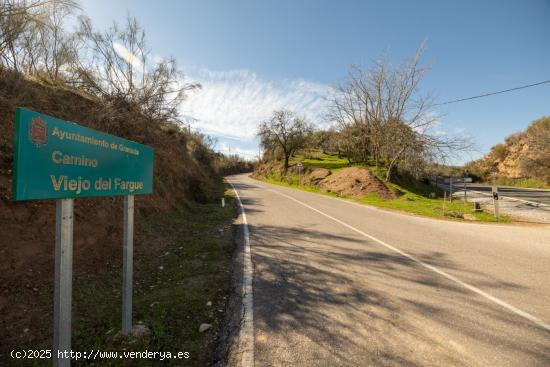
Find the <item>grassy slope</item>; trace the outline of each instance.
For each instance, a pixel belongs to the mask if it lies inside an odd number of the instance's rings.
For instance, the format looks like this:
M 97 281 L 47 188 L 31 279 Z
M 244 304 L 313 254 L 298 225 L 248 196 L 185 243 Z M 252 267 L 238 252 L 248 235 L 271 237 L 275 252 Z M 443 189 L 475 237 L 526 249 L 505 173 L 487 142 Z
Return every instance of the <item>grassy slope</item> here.
M 142 253 L 136 252 L 134 256 L 134 324 L 141 323 L 151 330 L 150 340 L 125 341 L 116 339 L 115 334 L 120 330 L 121 318 L 121 293 L 122 273 L 121 264 L 101 267 L 93 274 L 85 274 L 73 281 L 73 326 L 72 349 L 76 351 L 88 351 L 94 349 L 104 351 L 139 351 L 190 352 L 190 358 L 183 360 L 112 360 L 93 361 L 96 366 L 151 366 L 160 364 L 170 366 L 204 366 L 210 363 L 216 347 L 216 337 L 221 329 L 230 287 L 231 261 L 234 244 L 231 224 L 236 214 L 236 204 L 231 190 L 220 184 L 219 194 L 225 196 L 226 206 L 222 209 L 219 203 L 197 204 L 189 208 L 157 213 L 136 223 L 136 229 L 147 243 Z M 26 360 L 14 361 L 7 354 L 0 359 L 0 365 L 27 366 L 51 366 L 50 360 Z M 24 346 L 33 349 L 51 349 L 51 340 L 44 340 L 43 344 Z M 200 323 L 210 323 L 214 328 L 199 334 Z M 87 361 L 73 361 L 73 365 L 87 365 Z M 213 302 L 210 308 L 205 304 L 209 301 Z M 42 296 L 50 298 L 50 293 Z
M 464 204 L 462 201 L 444 202 L 443 198 L 430 198 L 430 193 L 433 192 L 440 194 L 436 189 L 428 185 L 412 180 L 402 180 L 405 182 L 401 186 L 394 183 L 388 185 L 404 194 L 398 198 L 390 200 L 384 199 L 375 194 L 370 195 L 362 198 L 349 198 L 356 201 L 367 204 L 380 207 L 399 210 L 430 217 L 458 219 L 452 214 L 457 213 L 471 214 L 477 219 L 475 220 L 492 222 L 496 220 L 493 215 L 484 212 L 478 213 L 473 210 L 473 204 L 469 203 Z M 350 166 L 346 159 L 331 155 L 318 154 L 313 157 L 295 156 L 290 163 L 294 164 L 300 160 L 306 167 L 331 169 L 333 172 Z M 267 178 L 267 182 L 325 194 L 333 196 L 337 196 L 336 194 L 323 192 L 312 186 L 308 186 L 300 185 L 300 178 L 297 176 L 288 176 L 283 180 L 278 177 Z M 383 170 L 372 167 L 368 167 L 383 181 Z M 499 222 L 511 220 L 505 216 L 501 216 Z

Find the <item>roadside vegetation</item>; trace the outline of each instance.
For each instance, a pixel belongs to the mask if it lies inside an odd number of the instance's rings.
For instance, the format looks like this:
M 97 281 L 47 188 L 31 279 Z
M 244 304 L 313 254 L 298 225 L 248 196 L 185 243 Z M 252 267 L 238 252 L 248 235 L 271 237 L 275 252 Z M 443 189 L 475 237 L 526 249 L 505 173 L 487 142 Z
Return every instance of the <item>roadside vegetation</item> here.
M 329 120 L 334 123 L 332 128 L 325 130 L 314 130 L 312 122 L 288 110 L 276 110 L 270 118 L 259 125 L 258 136 L 264 149 L 262 162 L 257 166 L 254 177 L 275 183 L 352 199 L 364 203 L 434 217 L 490 221 L 496 220 L 490 215 L 475 211 L 472 203 L 445 200 L 446 193 L 428 183 L 437 175 L 438 163 L 472 148 L 472 142 L 468 137 L 438 132 L 439 119 L 433 107 L 433 98 L 419 93 L 419 86 L 429 69 L 421 60 L 423 49 L 422 45 L 413 56 L 395 67 L 382 58 L 369 66 L 351 66 L 347 77 L 335 90 L 328 102 Z M 500 221 L 508 221 L 507 217 L 501 217 Z
M 192 205 L 186 208 L 181 207 L 140 218 L 136 225 L 140 229 L 137 236 L 134 266 L 134 301 L 133 305 L 134 323 L 145 328 L 143 332 L 133 338 L 126 337 L 120 333 L 121 316 L 120 303 L 121 298 L 122 268 L 120 261 L 110 261 L 92 270 L 93 266 L 82 264 L 86 271 L 78 271 L 73 283 L 73 332 L 72 349 L 76 351 L 99 350 L 105 352 L 142 351 L 179 353 L 188 352 L 190 358 L 169 360 L 149 359 L 120 360 L 104 358 L 93 363 L 99 366 L 153 366 L 161 364 L 168 366 L 204 366 L 225 358 L 225 346 L 220 344 L 225 315 L 229 300 L 234 242 L 232 223 L 236 213 L 236 204 L 232 192 L 227 185 L 221 184 L 215 188 L 219 197 L 225 197 L 226 205 L 223 209 L 219 202 Z M 29 333 L 42 336 L 29 343 L 18 344 L 17 349 L 50 349 L 51 337 L 51 319 L 38 317 L 29 328 Z M 0 356 L 0 364 L 15 366 L 51 366 L 50 360 L 36 360 L 33 365 L 27 360 L 15 361 L 7 355 Z M 51 292 L 41 285 L 34 302 L 47 315 L 51 301 Z M 211 327 L 204 332 L 198 331 L 201 324 L 207 324 Z M 15 342 L 11 334 L 9 339 L 3 339 L 4 344 Z M 87 365 L 87 361 L 72 361 L 76 365 Z M 12 296 L 13 303 L 21 300 L 18 294 Z
M 471 220 L 487 222 L 493 222 L 497 221 L 492 213 L 475 210 L 473 203 L 464 203 L 462 198 L 455 198 L 451 202 L 445 192 L 427 183 L 406 175 L 395 177 L 394 182 L 384 182 L 385 170 L 364 164 L 356 164 L 350 163 L 336 155 L 329 155 L 317 152 L 312 159 L 311 152 L 305 155 L 296 155 L 291 161 L 290 168 L 285 175 L 281 163 L 263 164 L 252 176 L 270 183 L 351 200 L 361 203 L 430 217 L 457 220 Z M 385 189 L 370 189 L 367 182 L 361 182 L 352 174 L 347 173 L 346 170 L 353 167 L 369 170 L 380 185 L 384 185 L 392 194 L 388 196 Z M 333 176 L 343 173 L 338 182 L 329 182 L 328 185 L 319 178 L 320 170 L 327 170 L 325 180 Z M 301 162 L 305 168 L 299 173 L 296 168 L 296 162 Z M 510 218 L 506 216 L 500 216 L 499 222 L 509 222 Z M 354 185 L 362 185 L 365 190 L 353 190 Z
M 80 351 L 94 349 L 117 350 L 188 351 L 190 360 L 163 364 L 205 366 L 220 356 L 216 354 L 221 324 L 229 291 L 231 254 L 233 247 L 230 224 L 236 215 L 234 200 L 225 191 L 223 175 L 252 170 L 252 165 L 236 156 L 227 156 L 214 151 L 215 140 L 190 128 L 179 112 L 187 96 L 202 87 L 187 81 L 172 58 L 152 60 L 144 31 L 136 20 L 131 18 L 104 31 L 97 31 L 74 0 L 10 0 L 0 2 L 0 244 L 0 345 L 0 365 L 18 365 L 8 354 L 13 349 L 52 349 L 55 222 L 55 201 L 14 202 L 11 196 L 15 108 L 24 107 L 153 147 L 155 151 L 153 194 L 136 196 L 135 203 L 134 321 L 148 330 L 146 339 L 126 340 L 115 335 L 120 330 L 122 242 L 122 198 L 114 197 L 75 200 L 74 247 L 74 280 L 73 349 Z M 93 365 L 158 365 L 159 362 L 119 361 L 98 361 Z M 200 323 L 212 324 L 212 328 L 200 333 Z M 34 360 L 37 365 L 50 365 L 51 361 Z M 227 206 L 222 209 L 219 202 L 225 194 Z M 78 25 L 73 31 L 68 28 L 69 23 Z M 28 359 L 19 365 L 29 365 Z

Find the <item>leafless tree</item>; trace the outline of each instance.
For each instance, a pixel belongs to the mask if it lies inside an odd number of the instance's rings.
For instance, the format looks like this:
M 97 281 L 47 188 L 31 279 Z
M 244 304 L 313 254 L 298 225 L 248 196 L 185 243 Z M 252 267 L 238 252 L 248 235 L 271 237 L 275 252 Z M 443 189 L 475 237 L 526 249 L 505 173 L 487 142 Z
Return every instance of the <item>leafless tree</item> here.
M 29 23 L 39 17 L 41 8 L 46 1 L 29 1 L 3 0 L 0 4 L 0 57 L 1 63 L 4 67 L 8 67 L 19 71 L 18 54 L 18 43 L 22 34 L 26 29 Z
M 150 51 L 146 43 L 144 31 L 135 18 L 128 18 L 125 27 L 121 28 L 115 24 L 108 30 L 104 32 L 98 32 L 93 29 L 91 22 L 88 18 L 81 17 L 81 23 L 79 35 L 82 43 L 81 55 L 73 67 L 73 82 L 95 94 L 117 102 L 139 107 L 145 113 L 154 118 L 174 120 L 179 120 L 179 107 L 189 91 L 200 88 L 200 84 L 185 82 L 184 76 L 178 69 L 175 59 L 151 60 Z
M 292 111 L 282 109 L 274 111 L 271 117 L 260 124 L 257 135 L 261 140 L 261 144 L 265 150 L 281 149 L 284 160 L 284 168 L 285 172 L 288 170 L 290 157 L 298 150 L 306 146 L 308 137 L 313 130 L 312 125 L 304 118 L 296 116 Z
M 73 61 L 73 57 L 77 57 L 74 53 L 70 37 L 64 32 L 64 23 L 67 17 L 73 14 L 79 9 L 78 4 L 72 0 L 51 0 L 47 4 L 47 10 L 46 11 L 47 17 L 41 29 L 42 34 L 41 39 L 42 52 L 44 56 L 44 64 L 48 74 L 53 80 L 58 79 L 61 68 Z
M 64 30 L 64 23 L 67 17 L 75 13 L 79 8 L 75 0 L 21 0 L 17 1 L 3 0 L 0 4 L 0 63 L 7 67 L 30 74 L 38 74 L 43 72 L 53 80 L 58 79 L 60 70 L 69 63 L 70 59 L 74 54 L 70 48 L 70 38 Z
M 377 166 L 383 161 L 386 167 L 386 179 L 389 180 L 397 167 L 406 165 L 410 162 L 423 158 L 442 158 L 459 150 L 467 149 L 471 146 L 466 138 L 434 133 L 438 119 L 432 108 L 432 98 L 419 94 L 419 86 L 429 67 L 419 63 L 425 46 L 421 45 L 413 57 L 396 67 L 391 67 L 386 60 L 376 61 L 372 67 L 368 69 L 356 66 L 352 67 L 346 81 L 337 88 L 335 96 L 331 102 L 331 116 L 344 129 L 354 128 L 357 133 L 361 134 L 363 144 L 354 145 L 365 152 L 362 156 L 372 156 Z

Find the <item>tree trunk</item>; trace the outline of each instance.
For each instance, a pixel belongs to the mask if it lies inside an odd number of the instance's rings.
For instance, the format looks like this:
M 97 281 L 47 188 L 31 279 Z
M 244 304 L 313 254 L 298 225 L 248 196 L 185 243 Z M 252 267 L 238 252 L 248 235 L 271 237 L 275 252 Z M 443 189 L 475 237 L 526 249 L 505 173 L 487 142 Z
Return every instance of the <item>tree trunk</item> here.
M 388 182 L 390 181 L 393 169 L 393 164 L 390 164 L 387 169 L 385 179 L 386 182 Z
M 289 162 L 290 154 L 285 153 L 284 164 L 284 169 L 285 175 L 287 171 L 289 166 Z
M 404 151 L 405 147 L 403 147 L 390 162 L 387 169 L 385 181 L 387 181 L 388 182 L 391 178 L 395 164 L 399 158 L 400 156 Z

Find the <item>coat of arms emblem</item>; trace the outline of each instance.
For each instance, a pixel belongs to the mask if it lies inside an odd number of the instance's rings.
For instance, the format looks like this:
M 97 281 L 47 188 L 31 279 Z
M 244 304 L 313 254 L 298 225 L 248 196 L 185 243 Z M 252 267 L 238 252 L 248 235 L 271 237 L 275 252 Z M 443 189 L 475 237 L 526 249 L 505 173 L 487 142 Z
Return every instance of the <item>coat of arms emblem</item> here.
M 47 123 L 43 119 L 39 118 L 33 118 L 29 127 L 29 139 L 38 147 L 46 145 L 48 140 L 48 134 Z

